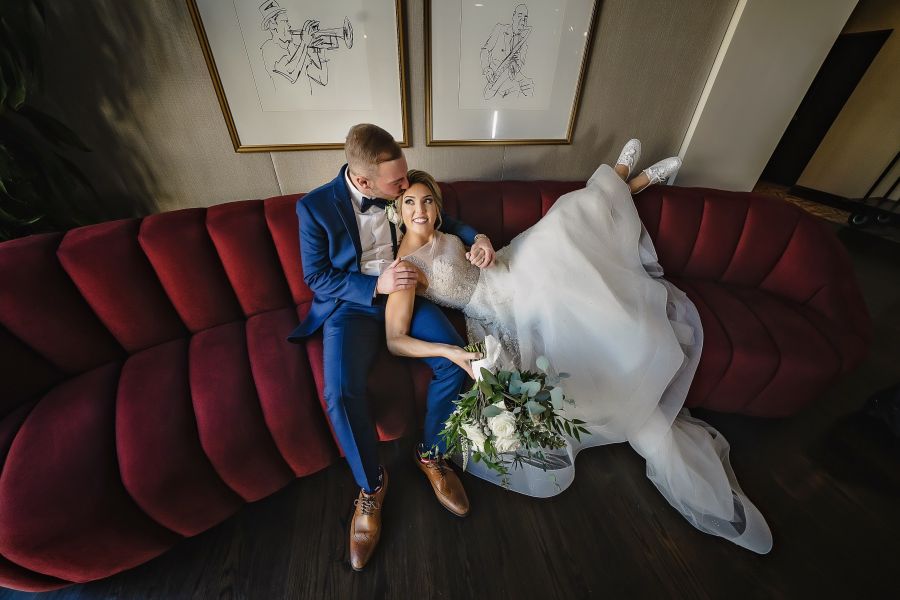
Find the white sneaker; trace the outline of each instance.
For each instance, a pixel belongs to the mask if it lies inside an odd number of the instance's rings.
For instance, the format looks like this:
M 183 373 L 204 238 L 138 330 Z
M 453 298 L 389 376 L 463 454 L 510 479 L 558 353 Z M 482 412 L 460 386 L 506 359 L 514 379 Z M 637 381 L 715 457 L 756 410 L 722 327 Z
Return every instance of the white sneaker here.
M 649 185 L 665 182 L 679 170 L 682 163 L 680 157 L 669 157 L 656 163 L 644 170 L 650 180 Z
M 640 158 L 641 152 L 641 142 L 637 139 L 630 139 L 623 148 L 615 164 L 628 167 L 628 173 L 625 179 L 627 181 Z

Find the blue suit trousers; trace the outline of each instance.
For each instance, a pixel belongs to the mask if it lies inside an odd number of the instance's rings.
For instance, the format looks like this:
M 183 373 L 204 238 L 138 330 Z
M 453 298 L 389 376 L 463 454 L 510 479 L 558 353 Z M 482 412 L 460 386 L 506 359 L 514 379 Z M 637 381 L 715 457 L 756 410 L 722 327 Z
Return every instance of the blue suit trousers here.
M 323 324 L 325 395 L 328 416 L 358 485 L 369 493 L 378 487 L 379 463 L 377 451 L 377 435 L 371 419 L 366 387 L 368 375 L 378 351 L 385 347 L 384 302 L 369 306 L 343 301 Z M 447 359 L 436 357 L 422 358 L 432 370 L 433 377 L 428 389 L 423 444 L 426 449 L 436 447 L 442 453 L 446 447 L 439 435 L 467 378 L 465 371 Z M 441 310 L 427 299 L 417 297 L 410 328 L 410 335 L 426 341 L 463 346 L 463 341 Z

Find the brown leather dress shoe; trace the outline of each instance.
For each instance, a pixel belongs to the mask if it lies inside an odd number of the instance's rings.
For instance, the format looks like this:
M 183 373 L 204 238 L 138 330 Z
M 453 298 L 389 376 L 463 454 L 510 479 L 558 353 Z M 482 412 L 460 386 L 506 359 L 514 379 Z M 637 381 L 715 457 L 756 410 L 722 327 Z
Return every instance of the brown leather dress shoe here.
M 470 510 L 468 498 L 461 482 L 451 467 L 443 458 L 429 459 L 421 458 L 419 452 L 415 450 L 414 455 L 415 462 L 427 477 L 439 502 L 452 513 L 460 517 L 468 516 Z
M 350 539 L 349 550 L 351 567 L 356 571 L 362 570 L 374 553 L 380 538 L 381 528 L 381 511 L 388 484 L 388 475 L 386 469 L 382 468 L 382 484 L 374 493 L 368 494 L 361 489 L 358 498 L 353 502 L 356 507 L 350 526 Z

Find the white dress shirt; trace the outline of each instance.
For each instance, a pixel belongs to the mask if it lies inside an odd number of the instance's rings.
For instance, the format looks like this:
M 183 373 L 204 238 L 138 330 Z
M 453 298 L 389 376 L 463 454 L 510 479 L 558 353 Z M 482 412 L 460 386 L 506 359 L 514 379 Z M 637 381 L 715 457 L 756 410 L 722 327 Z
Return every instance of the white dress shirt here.
M 359 232 L 362 254 L 360 267 L 363 274 L 377 277 L 394 260 L 390 227 L 390 223 L 387 218 L 384 210 L 376 206 L 371 206 L 365 214 L 360 210 L 362 201 L 364 197 L 351 181 L 348 168 L 345 174 L 345 181 L 350 194 Z M 396 229 L 398 243 L 402 236 L 402 231 Z

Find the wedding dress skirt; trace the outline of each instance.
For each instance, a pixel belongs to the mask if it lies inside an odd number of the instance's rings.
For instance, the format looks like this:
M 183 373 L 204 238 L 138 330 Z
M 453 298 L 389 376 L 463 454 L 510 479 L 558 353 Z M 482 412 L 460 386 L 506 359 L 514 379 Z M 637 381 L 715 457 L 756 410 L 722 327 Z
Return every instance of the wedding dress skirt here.
M 697 309 L 684 293 L 664 278 L 652 243 L 639 218 L 627 185 L 605 164 L 594 173 L 586 187 L 560 197 L 544 217 L 497 253 L 497 265 L 482 272 L 465 260 L 463 244 L 453 236 L 436 233 L 432 241 L 405 258 L 423 270 L 430 284 L 423 294 L 440 304 L 464 311 L 471 342 L 491 335 L 500 340 L 502 349 L 494 367 L 534 370 L 537 357 L 546 356 L 556 369 L 572 374 L 564 382 L 565 394 L 576 403 L 566 406 L 564 416 L 584 420 L 590 435 L 568 440 L 568 447 L 548 454 L 548 464 L 510 468 L 509 489 L 536 497 L 549 497 L 566 489 L 574 480 L 576 454 L 584 448 L 626 441 L 647 460 L 647 476 L 671 504 L 699 530 L 721 536 L 757 553 L 767 553 L 772 547 L 771 533 L 763 517 L 741 490 L 728 459 L 729 444 L 719 432 L 682 410 L 702 350 L 703 334 Z M 471 460 L 467 466 L 469 473 L 499 484 L 497 473 Z

